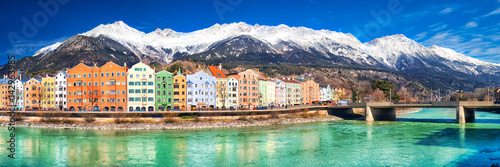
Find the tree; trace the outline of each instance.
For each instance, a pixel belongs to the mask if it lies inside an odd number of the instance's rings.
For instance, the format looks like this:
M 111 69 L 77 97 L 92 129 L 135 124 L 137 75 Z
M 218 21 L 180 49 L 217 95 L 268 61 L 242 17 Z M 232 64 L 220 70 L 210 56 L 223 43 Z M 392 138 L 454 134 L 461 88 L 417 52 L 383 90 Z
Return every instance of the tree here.
M 219 82 L 221 83 L 216 86 L 216 93 L 217 93 L 219 97 L 218 97 L 221 101 L 222 99 L 222 106 L 226 107 L 226 101 L 228 96 L 227 91 L 228 87 L 227 89 L 227 84 L 223 83 L 225 82 Z
M 385 95 L 383 91 L 377 88 L 376 90 L 375 88 L 373 95 L 373 99 L 377 102 L 381 102 L 386 100 Z
M 352 97 L 351 98 L 353 102 L 357 102 L 359 99 L 359 95 L 356 90 L 352 90 Z
M 386 81 L 375 79 L 371 81 L 372 85 L 372 89 L 379 89 L 383 91 L 385 95 L 386 98 L 392 97 L 392 101 L 399 101 L 399 96 L 396 94 L 397 90 L 395 89 L 395 85 L 390 81 Z
M 87 93 L 84 93 L 85 97 L 91 105 L 89 109 L 93 111 L 95 109 L 92 107 L 96 106 L 93 104 L 97 103 L 98 104 L 100 97 L 99 91 L 97 86 L 94 86 L 91 84 L 86 87 L 86 89 Z

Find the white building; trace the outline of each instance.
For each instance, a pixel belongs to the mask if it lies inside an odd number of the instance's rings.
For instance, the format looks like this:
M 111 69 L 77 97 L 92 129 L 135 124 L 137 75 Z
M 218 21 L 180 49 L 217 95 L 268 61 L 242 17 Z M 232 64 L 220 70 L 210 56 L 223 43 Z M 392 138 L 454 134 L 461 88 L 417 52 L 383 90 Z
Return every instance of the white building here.
M 24 108 L 24 82 L 18 79 L 16 79 L 13 84 L 13 85 L 15 88 L 14 94 L 15 100 L 14 105 L 16 106 L 15 109 L 18 110 L 23 110 Z
M 191 111 L 199 109 L 211 109 L 215 108 L 216 104 L 216 99 L 215 90 L 216 78 L 202 71 L 200 71 L 190 75 L 186 75 L 187 93 L 187 105 Z
M 278 80 L 276 83 L 275 96 L 276 94 L 276 105 L 274 106 L 280 107 L 284 107 L 286 104 L 287 93 L 286 88 L 286 83 Z
M 276 103 L 276 82 L 274 80 L 270 79 L 267 82 L 267 102 L 268 106 L 275 105 L 273 106 L 277 106 Z
M 238 99 L 238 79 L 236 78 L 234 78 L 238 76 L 239 75 L 235 75 L 235 77 L 230 76 L 227 81 L 227 94 L 228 92 L 227 102 L 228 108 L 236 108 L 239 106 Z
M 154 92 L 155 88 L 155 71 L 147 65 L 141 62 L 139 62 L 130 68 L 127 73 L 127 89 L 128 91 L 127 96 L 128 100 L 127 105 L 129 111 L 154 111 L 155 102 L 154 100 L 155 96 Z
M 67 109 L 67 73 L 63 71 L 59 71 L 55 76 L 55 104 L 56 108 L 63 109 Z
M 329 85 L 326 87 L 320 87 L 320 95 L 319 93 L 320 97 L 319 96 L 321 102 L 322 101 L 332 100 L 332 90 L 330 86 Z

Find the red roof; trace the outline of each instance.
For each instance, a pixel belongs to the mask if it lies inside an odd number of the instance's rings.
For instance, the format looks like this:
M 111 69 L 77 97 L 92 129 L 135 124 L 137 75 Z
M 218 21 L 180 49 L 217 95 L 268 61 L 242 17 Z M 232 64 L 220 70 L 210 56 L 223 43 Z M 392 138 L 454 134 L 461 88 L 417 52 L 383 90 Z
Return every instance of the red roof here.
M 209 70 L 212 74 L 214 77 L 218 77 L 227 78 L 227 77 L 220 69 L 219 70 L 217 66 L 208 66 Z

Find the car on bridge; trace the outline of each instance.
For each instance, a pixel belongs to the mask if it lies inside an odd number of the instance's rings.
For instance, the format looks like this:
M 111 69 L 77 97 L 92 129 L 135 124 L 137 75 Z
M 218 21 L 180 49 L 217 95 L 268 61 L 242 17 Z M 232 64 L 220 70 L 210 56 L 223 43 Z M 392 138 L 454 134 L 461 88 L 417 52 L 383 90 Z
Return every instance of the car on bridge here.
M 499 101 L 495 101 L 494 104 L 500 104 L 500 99 Z

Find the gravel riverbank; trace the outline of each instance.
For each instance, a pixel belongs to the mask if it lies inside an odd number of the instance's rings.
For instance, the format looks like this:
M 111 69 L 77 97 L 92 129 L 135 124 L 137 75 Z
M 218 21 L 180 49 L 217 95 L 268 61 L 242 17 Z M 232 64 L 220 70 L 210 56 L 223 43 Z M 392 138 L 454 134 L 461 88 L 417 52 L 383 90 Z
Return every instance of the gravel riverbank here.
M 40 122 L 16 122 L 16 127 L 29 127 L 44 128 L 67 129 L 87 129 L 104 130 L 109 129 L 113 130 L 120 129 L 136 129 L 151 130 L 155 129 L 159 130 L 164 129 L 164 130 L 175 129 L 193 129 L 216 128 L 246 127 L 253 126 L 257 126 L 278 125 L 285 124 L 302 123 L 313 122 L 336 121 L 343 119 L 338 117 L 332 116 L 328 116 L 326 117 L 298 118 L 282 118 L 276 119 L 258 120 L 246 121 L 238 120 L 230 121 L 208 122 L 193 122 L 171 123 L 127 123 L 123 124 L 105 123 L 91 123 L 59 124 Z M 8 126 L 8 122 L 0 122 L 0 126 Z

